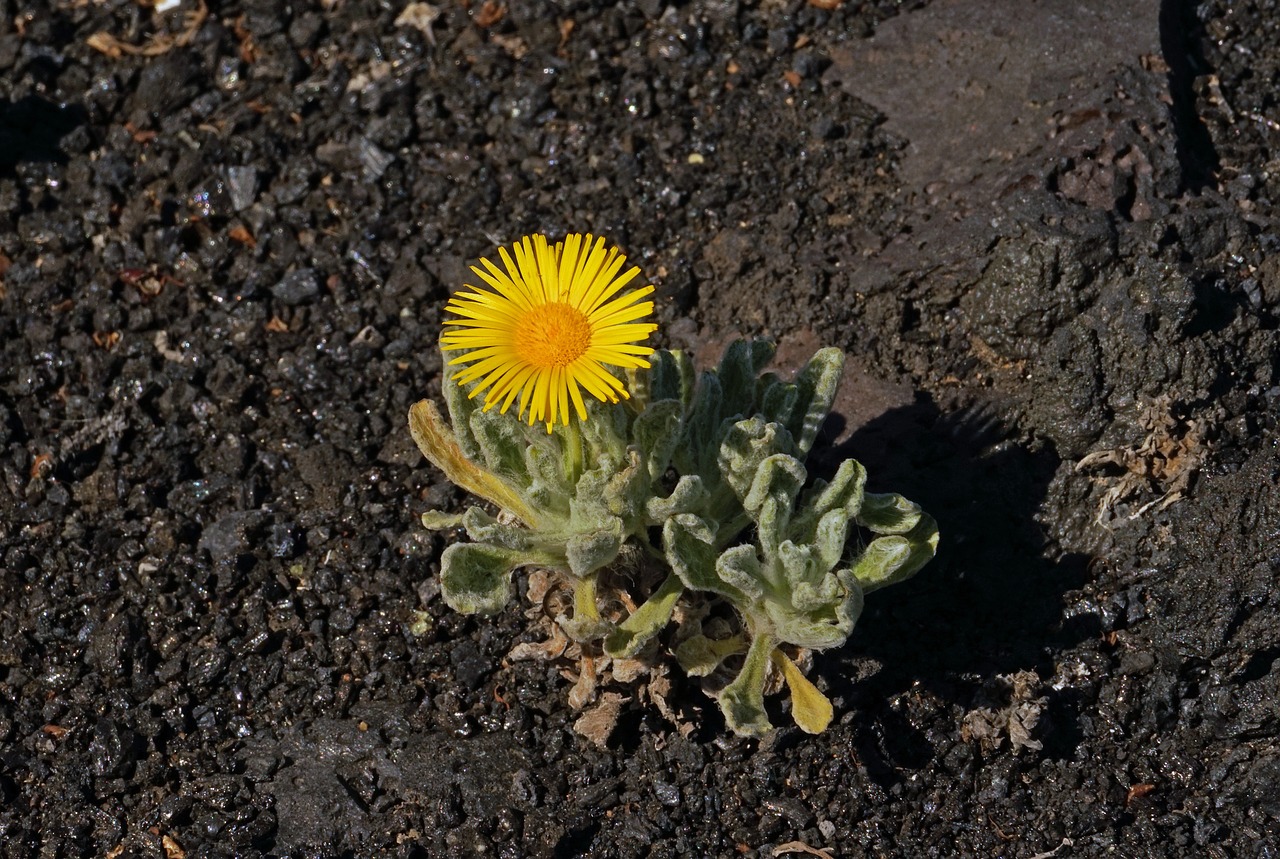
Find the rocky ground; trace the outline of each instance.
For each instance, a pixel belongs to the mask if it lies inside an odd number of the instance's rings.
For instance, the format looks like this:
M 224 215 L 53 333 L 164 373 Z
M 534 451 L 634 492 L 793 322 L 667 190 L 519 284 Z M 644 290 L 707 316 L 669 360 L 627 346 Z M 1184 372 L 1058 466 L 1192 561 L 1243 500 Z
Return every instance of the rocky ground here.
M 1280 562 L 1280 228 L 1280 2 L 973 0 L 638 4 L 255 0 L 0 0 L 0 856 L 412 856 L 833 856 L 1275 856 L 1280 848 L 1280 626 L 1276 580 Z M 870 469 L 872 489 L 903 492 L 939 519 L 940 556 L 911 582 L 875 595 L 846 649 L 819 657 L 813 676 L 836 702 L 836 723 L 819 737 L 784 728 L 762 741 L 735 740 L 697 686 L 673 676 L 677 723 L 633 696 L 603 749 L 576 733 L 561 666 L 506 658 L 541 634 L 518 606 L 492 621 L 461 617 L 443 605 L 435 577 L 443 542 L 416 522 L 422 510 L 463 501 L 415 451 L 404 420 L 410 402 L 439 395 L 438 322 L 469 261 L 533 232 L 598 231 L 621 245 L 659 290 L 660 343 L 695 350 L 705 362 L 734 335 L 770 336 L 792 364 L 823 344 L 846 349 L 849 369 L 825 456 L 854 455 Z

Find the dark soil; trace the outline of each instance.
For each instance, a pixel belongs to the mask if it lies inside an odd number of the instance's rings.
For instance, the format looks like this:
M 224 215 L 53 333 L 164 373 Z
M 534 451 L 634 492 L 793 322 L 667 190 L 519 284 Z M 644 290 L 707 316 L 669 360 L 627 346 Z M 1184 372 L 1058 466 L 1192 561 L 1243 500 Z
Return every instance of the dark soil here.
M 963 0 L 823 3 L 545 4 L 444 1 L 397 25 L 404 2 L 251 0 L 189 0 L 158 16 L 138 0 L 0 0 L 0 856 L 243 856 L 770 857 L 793 841 L 840 856 L 1280 856 L 1280 334 L 1280 3 Z M 518 606 L 492 621 L 448 611 L 434 578 L 443 543 L 416 522 L 422 510 L 463 501 L 413 448 L 404 417 L 413 400 L 439 396 L 438 320 L 468 261 L 533 232 L 599 231 L 619 243 L 659 288 L 663 344 L 697 349 L 703 361 L 735 334 L 778 338 L 790 362 L 827 343 L 847 349 L 850 370 L 829 443 L 867 464 L 873 489 L 903 492 L 939 518 L 941 554 L 913 581 L 874 596 L 848 647 L 817 659 L 816 680 L 836 702 L 837 721 L 820 737 L 785 727 L 761 742 L 733 739 L 702 692 L 677 678 L 674 702 L 698 727 L 685 737 L 650 705 L 630 699 L 606 750 L 576 735 L 560 668 L 504 657 L 539 634 Z

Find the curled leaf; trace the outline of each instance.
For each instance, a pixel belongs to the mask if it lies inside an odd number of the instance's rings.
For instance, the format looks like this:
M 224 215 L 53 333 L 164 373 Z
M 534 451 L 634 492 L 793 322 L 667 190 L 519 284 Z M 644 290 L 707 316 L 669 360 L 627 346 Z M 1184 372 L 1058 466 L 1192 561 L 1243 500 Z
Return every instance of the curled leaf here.
M 488 470 L 477 465 L 465 456 L 452 431 L 445 424 L 439 411 L 433 402 L 424 400 L 412 406 L 409 413 L 410 431 L 420 450 L 434 464 L 456 485 L 495 504 L 519 518 L 531 527 L 539 527 L 540 518 L 506 482 Z
M 872 541 L 853 567 L 853 574 L 864 594 L 902 581 L 912 576 L 935 555 L 939 537 L 936 522 L 930 515 L 920 514 L 915 526 L 907 534 L 883 536 Z
M 922 512 L 918 505 L 897 494 L 875 494 L 869 493 L 865 495 L 862 507 L 857 516 L 858 522 L 877 534 L 904 534 L 913 529 L 920 520 Z

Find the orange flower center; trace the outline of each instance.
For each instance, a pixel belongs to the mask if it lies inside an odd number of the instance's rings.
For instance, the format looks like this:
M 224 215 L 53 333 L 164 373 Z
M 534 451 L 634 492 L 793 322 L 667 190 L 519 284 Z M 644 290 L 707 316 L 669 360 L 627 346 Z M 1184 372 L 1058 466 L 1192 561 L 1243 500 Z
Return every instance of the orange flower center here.
M 588 318 L 580 310 L 564 303 L 551 303 L 534 307 L 524 315 L 514 330 L 514 349 L 518 357 L 527 364 L 541 369 L 564 368 L 584 354 L 590 345 L 592 329 Z

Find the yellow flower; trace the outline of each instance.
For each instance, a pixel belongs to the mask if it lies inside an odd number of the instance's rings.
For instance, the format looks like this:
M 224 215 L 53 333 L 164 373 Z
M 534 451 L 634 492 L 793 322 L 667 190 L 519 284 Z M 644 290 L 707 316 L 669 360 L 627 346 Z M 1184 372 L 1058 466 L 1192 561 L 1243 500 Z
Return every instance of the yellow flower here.
M 652 347 L 640 345 L 658 326 L 644 321 L 653 313 L 653 302 L 640 300 L 654 291 L 652 286 L 622 292 L 640 271 L 636 266 L 620 274 L 626 258 L 615 248 L 605 249 L 605 240 L 573 233 L 552 247 L 543 235 L 528 236 L 513 246 L 514 260 L 505 247 L 498 249 L 505 272 L 483 257 L 473 271 L 489 288 L 467 285 L 450 299 L 445 310 L 458 318 L 446 319 L 440 345 L 443 351 L 467 350 L 450 360 L 450 366 L 467 365 L 455 378 L 462 386 L 481 379 L 469 395 L 472 399 L 483 392 L 486 411 L 499 404 L 504 414 L 518 397 L 518 415 L 532 424 L 543 420 L 549 433 L 557 420 L 568 426 L 570 401 L 580 420 L 586 418 L 582 389 L 604 402 L 630 397 L 622 382 L 606 368 L 648 368 Z

